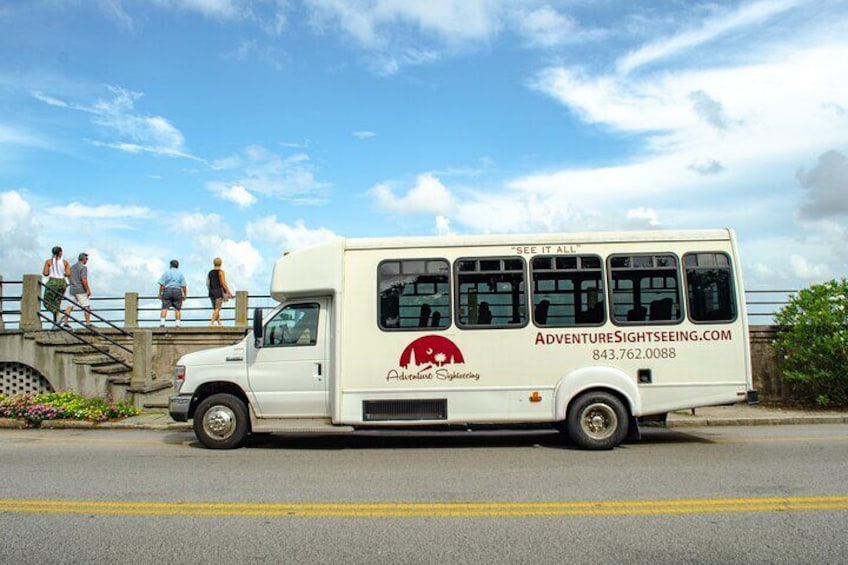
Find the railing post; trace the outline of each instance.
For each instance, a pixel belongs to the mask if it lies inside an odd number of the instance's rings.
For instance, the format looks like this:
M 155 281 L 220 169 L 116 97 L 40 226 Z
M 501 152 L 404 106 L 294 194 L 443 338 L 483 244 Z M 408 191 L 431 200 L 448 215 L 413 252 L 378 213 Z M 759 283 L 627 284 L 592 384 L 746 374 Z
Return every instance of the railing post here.
M 238 327 L 242 327 L 247 326 L 248 314 L 248 292 L 246 291 L 240 290 L 236 292 L 235 303 L 235 325 Z
M 3 299 L 3 278 L 0 274 L 0 330 L 5 330 L 5 325 L 3 317 L 4 302 Z
M 23 279 L 21 298 L 21 310 L 20 329 L 24 331 L 38 331 L 42 329 L 42 325 L 39 313 L 41 305 L 40 300 L 40 286 L 41 276 L 33 274 L 28 275 L 24 274 Z
M 137 330 L 133 332 L 133 363 L 130 389 L 143 389 L 149 383 L 152 372 L 152 330 Z
M 139 294 L 136 292 L 127 292 L 125 295 L 125 303 L 124 326 L 126 328 L 134 328 L 138 327 L 138 312 Z

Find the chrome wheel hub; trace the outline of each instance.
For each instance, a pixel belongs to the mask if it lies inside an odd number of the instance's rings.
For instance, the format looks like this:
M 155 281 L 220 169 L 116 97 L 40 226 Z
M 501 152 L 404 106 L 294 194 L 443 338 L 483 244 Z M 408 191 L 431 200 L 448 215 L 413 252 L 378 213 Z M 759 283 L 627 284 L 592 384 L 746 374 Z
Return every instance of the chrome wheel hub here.
M 590 404 L 583 412 L 581 419 L 581 425 L 585 433 L 592 438 L 598 440 L 602 440 L 608 438 L 614 433 L 618 426 L 618 418 L 614 410 L 606 404 L 600 403 Z
M 209 435 L 215 436 L 221 439 L 225 439 L 232 435 L 236 427 L 236 418 L 234 412 L 226 406 L 215 406 L 206 412 L 203 418 L 203 426 Z

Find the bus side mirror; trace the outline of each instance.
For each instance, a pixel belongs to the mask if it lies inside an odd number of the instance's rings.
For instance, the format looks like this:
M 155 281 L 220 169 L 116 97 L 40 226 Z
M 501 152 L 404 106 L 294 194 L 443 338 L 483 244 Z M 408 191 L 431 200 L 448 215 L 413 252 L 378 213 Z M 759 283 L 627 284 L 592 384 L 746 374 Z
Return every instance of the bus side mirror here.
M 263 313 L 261 308 L 255 308 L 253 315 L 253 333 L 255 340 L 255 346 L 257 349 L 262 347 L 263 341 Z

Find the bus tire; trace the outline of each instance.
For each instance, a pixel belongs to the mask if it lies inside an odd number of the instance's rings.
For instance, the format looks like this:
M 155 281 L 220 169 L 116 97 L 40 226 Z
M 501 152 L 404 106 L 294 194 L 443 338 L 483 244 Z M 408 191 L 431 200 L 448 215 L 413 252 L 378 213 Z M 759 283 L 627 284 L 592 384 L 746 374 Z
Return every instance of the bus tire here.
M 233 449 L 241 446 L 249 432 L 249 422 L 247 408 L 242 400 L 230 394 L 220 393 L 209 396 L 200 403 L 195 413 L 193 421 L 193 428 L 198 439 L 205 447 L 213 449 Z
M 566 420 L 566 427 L 568 434 L 573 442 L 584 449 L 597 450 L 607 450 L 618 446 L 626 437 L 629 426 L 629 420 L 628 413 L 621 401 L 612 394 L 600 391 L 584 393 L 574 400 L 569 409 Z

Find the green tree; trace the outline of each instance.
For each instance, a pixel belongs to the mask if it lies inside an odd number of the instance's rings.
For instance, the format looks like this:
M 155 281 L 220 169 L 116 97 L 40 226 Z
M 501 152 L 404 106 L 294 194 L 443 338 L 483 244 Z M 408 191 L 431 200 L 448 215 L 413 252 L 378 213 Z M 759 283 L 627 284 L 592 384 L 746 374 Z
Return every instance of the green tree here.
M 848 406 L 848 281 L 841 279 L 812 286 L 791 297 L 788 303 L 774 317 L 779 327 L 778 336 L 774 344 L 778 353 L 784 378 L 790 384 L 801 399 L 825 406 Z

